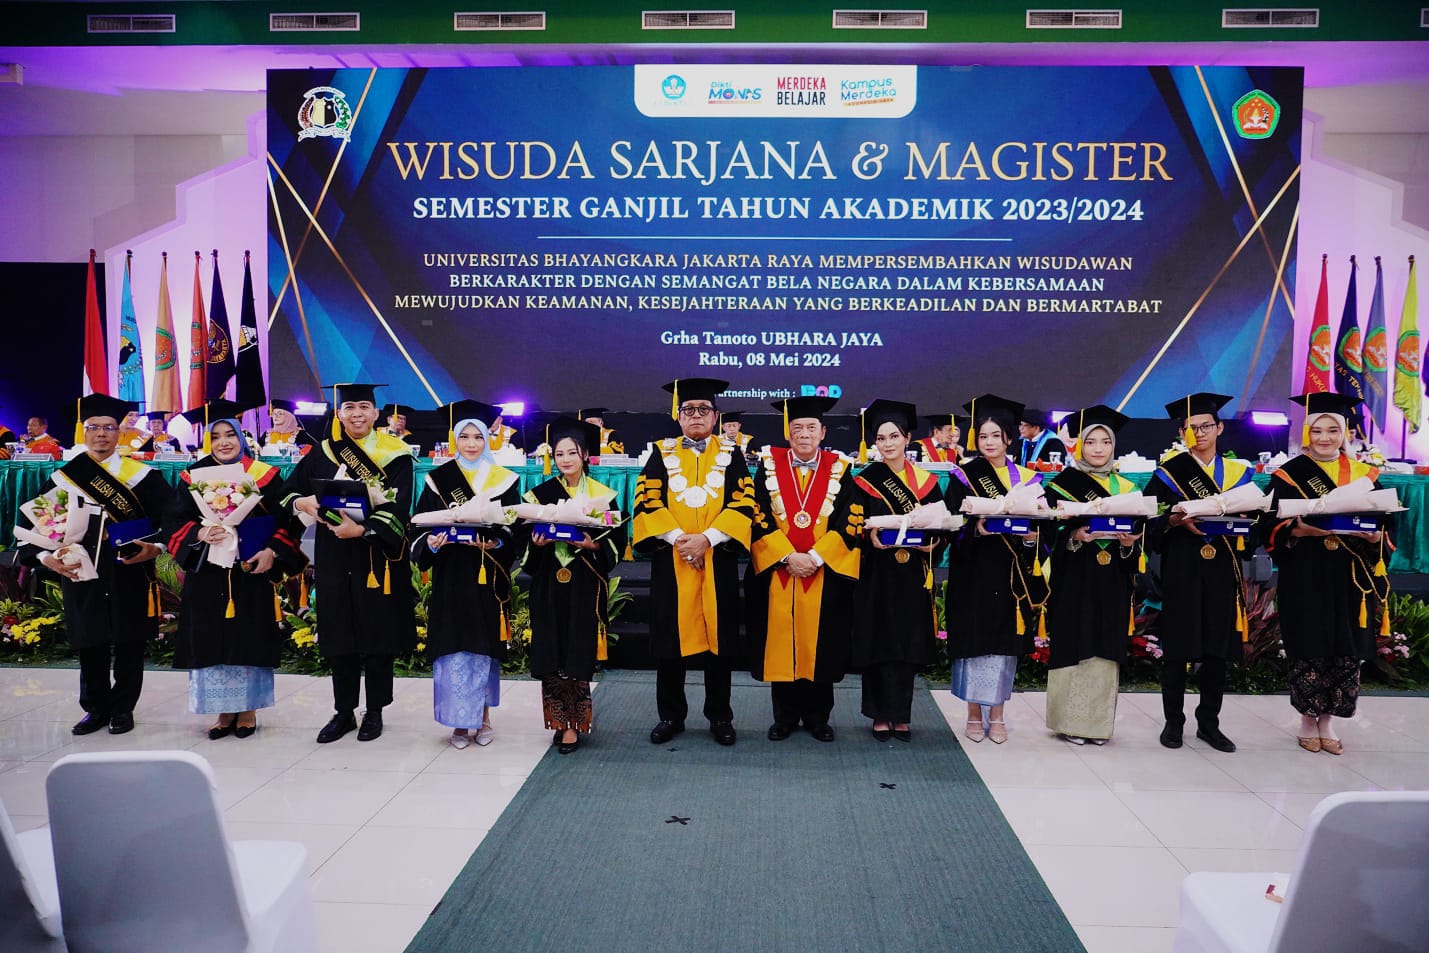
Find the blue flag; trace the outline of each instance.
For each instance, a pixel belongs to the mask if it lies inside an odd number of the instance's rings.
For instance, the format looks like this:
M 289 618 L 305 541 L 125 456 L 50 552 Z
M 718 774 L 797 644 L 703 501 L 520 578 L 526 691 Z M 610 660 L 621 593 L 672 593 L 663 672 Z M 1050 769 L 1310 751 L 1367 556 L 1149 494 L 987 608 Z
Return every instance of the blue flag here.
M 119 399 L 132 402 L 138 407 L 145 403 L 145 389 L 142 348 L 131 290 L 130 263 L 132 256 L 132 252 L 126 254 L 121 301 L 121 320 L 119 350 Z
M 1376 428 L 1383 433 L 1387 425 L 1388 393 L 1388 354 L 1387 329 L 1385 320 L 1382 266 L 1380 257 L 1376 256 L 1376 274 L 1374 290 L 1367 320 L 1368 324 L 1363 350 L 1364 376 L 1364 394 L 1366 406 Z
M 211 401 L 224 397 L 229 382 L 235 374 L 236 364 L 235 356 L 217 259 L 217 249 L 213 254 L 213 273 L 209 314 L 207 357 L 207 387 L 206 398 Z
M 237 354 L 237 383 L 235 399 L 239 405 L 245 408 L 262 406 L 268 400 L 263 379 L 259 346 L 256 307 L 248 252 L 245 251 L 244 277 Z
M 1351 255 L 1349 283 L 1338 332 L 1334 361 L 1335 390 L 1340 394 L 1363 401 L 1365 396 L 1363 350 L 1357 310 L 1356 274 L 1357 268 L 1355 257 Z M 1356 419 L 1361 415 L 1356 411 Z

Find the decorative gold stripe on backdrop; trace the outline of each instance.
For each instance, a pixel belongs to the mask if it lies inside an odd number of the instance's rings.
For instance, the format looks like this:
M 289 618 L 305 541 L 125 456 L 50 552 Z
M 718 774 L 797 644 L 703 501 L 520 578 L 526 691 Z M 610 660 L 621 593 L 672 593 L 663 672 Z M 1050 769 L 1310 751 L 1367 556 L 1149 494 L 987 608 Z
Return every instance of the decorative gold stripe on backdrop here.
M 267 176 L 269 193 L 288 270 L 289 279 L 284 284 L 285 290 L 291 280 L 295 302 L 309 353 L 311 369 L 320 394 L 323 390 L 322 377 L 309 326 L 306 320 L 305 310 L 294 274 L 295 262 L 291 253 L 282 216 L 279 209 L 276 190 L 271 171 Z M 270 331 L 272 323 L 270 318 Z
M 1240 408 L 1245 410 L 1245 402 L 1250 396 L 1255 370 L 1276 302 L 1275 290 L 1273 286 L 1268 297 L 1266 310 L 1255 348 L 1247 370 L 1246 380 L 1240 395 Z M 1276 281 L 1281 282 L 1290 249 L 1295 239 L 1300 211 L 1300 206 L 1297 202 L 1286 237 L 1276 273 Z M 1292 307 L 1290 314 L 1293 332 L 1294 311 Z

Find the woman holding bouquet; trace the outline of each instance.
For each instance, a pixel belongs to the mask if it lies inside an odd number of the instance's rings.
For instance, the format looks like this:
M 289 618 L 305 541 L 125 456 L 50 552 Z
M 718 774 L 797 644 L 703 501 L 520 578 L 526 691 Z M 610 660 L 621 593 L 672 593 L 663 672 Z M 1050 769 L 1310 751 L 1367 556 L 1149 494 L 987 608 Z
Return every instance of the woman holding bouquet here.
M 1046 726 L 1073 744 L 1103 744 L 1112 736 L 1119 684 L 1119 666 L 1126 656 L 1134 621 L 1133 585 L 1141 563 L 1142 534 L 1092 535 L 1086 519 L 1067 519 L 1058 526 L 1052 557 L 1053 586 L 1048 608 L 1050 648 Z M 1137 490 L 1133 482 L 1114 473 L 1115 433 L 1129 419 L 1111 408 L 1100 405 L 1070 413 L 1065 422 L 1073 439 L 1072 467 L 1062 471 L 1048 485 L 1049 498 L 1085 502 Z
M 244 739 L 256 731 L 256 710 L 274 705 L 274 669 L 280 662 L 283 634 L 276 585 L 286 575 L 300 571 L 307 562 L 298 545 L 299 536 L 281 507 L 282 481 L 278 469 L 255 460 L 241 432 L 236 404 L 216 400 L 198 412 L 189 411 L 195 428 L 207 425 L 207 453 L 181 475 L 181 484 L 165 517 L 162 539 L 185 575 L 174 652 L 174 668 L 189 670 L 189 711 L 218 716 L 207 734 L 215 740 L 231 734 Z
M 852 640 L 852 665 L 862 673 L 862 713 L 871 719 L 874 739 L 911 741 L 910 721 L 914 681 L 917 672 L 934 659 L 935 646 L 932 567 L 938 542 L 915 548 L 886 546 L 871 529 L 861 550 L 858 597 L 855 601 Z M 873 516 L 906 514 L 916 507 L 945 500 L 936 477 L 907 460 L 906 450 L 918 418 L 913 404 L 876 399 L 862 413 L 862 441 L 873 442 L 881 459 L 864 467 L 854 478 L 855 492 L 849 508 L 851 526 Z
M 525 544 L 506 527 L 483 527 L 475 542 L 451 542 L 442 527 L 424 528 L 414 538 L 411 551 L 418 566 L 431 574 L 426 643 L 433 661 L 434 717 L 441 724 L 454 730 L 449 742 L 459 750 L 469 746 L 473 730 L 477 745 L 486 746 L 494 737 L 488 709 L 499 704 L 500 662 L 511 633 L 506 609 L 511 595 L 511 572 Z M 518 475 L 496 464 L 489 448 L 488 421 L 500 414 L 499 408 L 465 399 L 445 407 L 454 422 L 451 433 L 456 456 L 427 475 L 416 513 L 447 510 L 476 499 L 490 499 L 511 507 L 520 501 Z
M 953 694 L 967 702 L 965 736 L 976 743 L 988 738 L 1000 745 L 1008 739 L 1004 705 L 1011 695 L 1018 657 L 1028 651 L 1048 593 L 1037 531 L 1021 536 L 988 531 L 984 519 L 970 518 L 959 536 L 949 575 L 945 607 Z M 1038 486 L 1042 475 L 1012 461 L 1008 453 L 1024 405 L 988 393 L 964 405 L 970 412 L 970 439 L 976 454 L 954 472 L 955 484 L 969 495 L 987 500 L 1002 497 L 1018 486 Z
M 532 675 L 541 679 L 545 724 L 563 755 L 574 751 L 592 727 L 591 680 L 597 662 L 605 659 L 609 574 L 618 563 L 624 546 L 624 529 L 590 529 L 579 542 L 550 540 L 534 525 L 525 567 L 532 580 L 529 598 L 531 630 L 530 663 Z M 574 498 L 614 497 L 616 492 L 588 477 L 588 458 L 600 449 L 600 428 L 565 416 L 549 421 L 539 438 L 550 450 L 558 474 L 524 494 L 526 502 L 550 506 Z M 534 446 L 533 434 L 527 433 L 526 446 Z
M 1386 564 L 1392 547 L 1386 533 L 1333 533 L 1302 518 L 1279 519 L 1272 530 L 1267 548 L 1277 567 L 1281 633 L 1286 654 L 1291 705 L 1302 716 L 1297 741 L 1304 750 L 1342 755 L 1344 747 L 1333 726 L 1333 717 L 1350 718 L 1356 713 L 1361 662 L 1375 652 L 1374 622 L 1381 622 L 1388 633 Z M 1362 477 L 1375 482 L 1379 471 L 1348 456 L 1348 420 L 1358 401 L 1334 393 L 1318 392 L 1291 399 L 1305 406 L 1304 451 L 1276 471 L 1270 487 L 1278 512 L 1280 500 L 1319 498 Z

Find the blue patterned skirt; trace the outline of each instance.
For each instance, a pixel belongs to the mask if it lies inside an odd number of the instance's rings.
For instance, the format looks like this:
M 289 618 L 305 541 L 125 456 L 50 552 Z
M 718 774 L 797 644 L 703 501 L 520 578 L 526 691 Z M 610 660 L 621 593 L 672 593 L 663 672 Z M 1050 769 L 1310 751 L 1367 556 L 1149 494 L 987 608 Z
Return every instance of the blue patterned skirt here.
M 479 729 L 483 724 L 485 707 L 498 707 L 500 692 L 500 665 L 490 657 L 468 652 L 458 652 L 441 656 L 433 662 L 434 704 L 434 717 L 437 722 L 451 728 Z
M 274 706 L 274 670 L 265 667 L 230 665 L 217 665 L 189 671 L 188 688 L 189 712 L 211 714 L 234 713 L 270 707 Z
M 951 693 L 971 704 L 995 706 L 1005 703 L 1011 696 L 1017 665 L 1017 656 L 988 655 L 954 660 L 951 673 Z

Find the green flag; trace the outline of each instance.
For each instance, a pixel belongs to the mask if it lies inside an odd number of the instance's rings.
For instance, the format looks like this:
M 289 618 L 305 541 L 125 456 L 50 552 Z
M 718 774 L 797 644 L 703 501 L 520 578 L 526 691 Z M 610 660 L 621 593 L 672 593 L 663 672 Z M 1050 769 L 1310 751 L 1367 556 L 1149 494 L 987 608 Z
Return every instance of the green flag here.
M 1401 411 L 1410 432 L 1417 433 L 1420 428 L 1421 412 L 1420 352 L 1417 325 L 1417 294 L 1414 267 L 1414 257 L 1410 256 L 1406 291 L 1400 320 L 1395 362 L 1394 387 L 1394 404 Z

